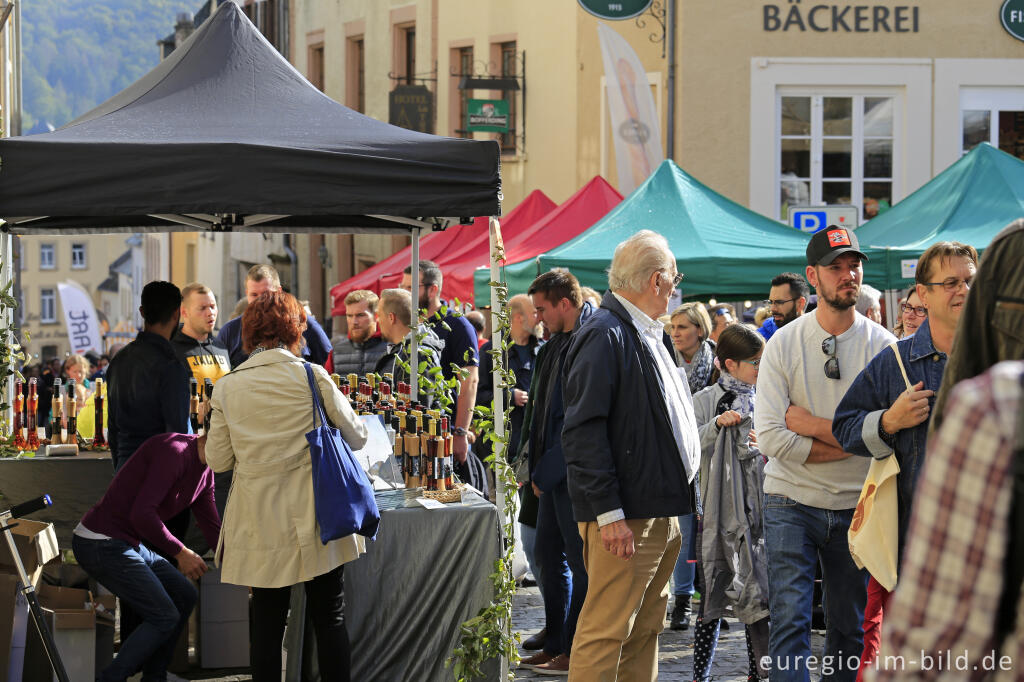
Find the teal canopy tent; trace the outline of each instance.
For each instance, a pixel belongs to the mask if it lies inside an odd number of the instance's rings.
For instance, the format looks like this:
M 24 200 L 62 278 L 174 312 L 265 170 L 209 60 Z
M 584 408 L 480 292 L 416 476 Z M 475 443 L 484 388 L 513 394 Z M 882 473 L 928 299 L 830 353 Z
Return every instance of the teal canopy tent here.
M 1024 162 L 983 142 L 898 204 L 857 229 L 859 244 L 870 258 L 865 267 L 865 281 L 880 289 L 896 289 L 908 287 L 913 283 L 913 272 L 920 254 L 936 241 L 951 240 L 970 244 L 981 252 L 997 233 L 1013 221 L 1024 216 Z
M 644 183 L 599 221 L 577 237 L 538 257 L 505 266 L 505 276 L 511 294 L 525 292 L 536 275 L 555 267 L 566 267 L 585 285 L 603 292 L 607 287 L 607 271 L 616 245 L 642 229 L 652 229 L 666 237 L 677 260 L 677 267 L 685 276 L 681 286 L 685 299 L 718 297 L 763 299 L 767 295 L 771 278 L 783 271 L 803 272 L 806 264 L 805 249 L 810 236 L 750 210 L 715 192 L 692 177 L 670 160 L 665 160 Z

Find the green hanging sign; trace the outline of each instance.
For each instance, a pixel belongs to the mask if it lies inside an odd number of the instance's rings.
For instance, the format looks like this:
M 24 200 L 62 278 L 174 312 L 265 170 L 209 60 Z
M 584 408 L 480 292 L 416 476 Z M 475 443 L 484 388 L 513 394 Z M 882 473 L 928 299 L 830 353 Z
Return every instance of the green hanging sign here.
M 469 99 L 467 105 L 467 130 L 472 131 L 507 133 L 509 129 L 509 104 L 507 100 L 489 100 Z
M 1024 41 L 1024 0 L 1005 0 L 1000 11 L 1001 22 L 1005 30 L 1016 39 Z
M 602 19 L 611 20 L 623 20 L 635 17 L 646 11 L 652 5 L 652 0 L 578 0 L 580 6 L 589 13 Z

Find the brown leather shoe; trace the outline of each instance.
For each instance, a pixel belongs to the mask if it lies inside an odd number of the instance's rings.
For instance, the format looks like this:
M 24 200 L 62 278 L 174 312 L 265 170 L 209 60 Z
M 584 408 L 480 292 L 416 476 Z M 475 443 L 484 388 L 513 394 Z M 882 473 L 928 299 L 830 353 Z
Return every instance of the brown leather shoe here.
M 535 670 L 540 666 L 550 662 L 556 658 L 542 651 L 520 661 L 519 667 Z
M 570 661 L 569 657 L 564 654 L 560 654 L 547 663 L 542 665 L 537 665 L 532 668 L 535 672 L 567 676 L 569 675 Z
M 525 650 L 533 651 L 542 649 L 545 645 L 546 641 L 547 632 L 546 627 L 523 641 L 521 646 Z

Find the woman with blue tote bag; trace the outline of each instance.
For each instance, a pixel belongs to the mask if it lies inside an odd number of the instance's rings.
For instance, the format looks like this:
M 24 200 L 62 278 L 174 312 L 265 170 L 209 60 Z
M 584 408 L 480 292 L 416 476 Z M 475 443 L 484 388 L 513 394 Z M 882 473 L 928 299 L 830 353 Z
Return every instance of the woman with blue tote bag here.
M 207 444 L 207 461 L 215 472 L 235 469 L 216 555 L 223 582 L 252 587 L 253 623 L 250 644 L 253 681 L 280 680 L 282 641 L 292 585 L 305 583 L 308 611 L 314 624 L 321 675 L 324 681 L 349 680 L 350 650 L 344 619 L 343 565 L 365 553 L 364 538 L 354 533 L 322 543 L 315 502 L 313 464 L 307 434 L 321 425 L 300 350 L 306 317 L 299 303 L 287 292 L 266 292 L 249 305 L 242 318 L 242 341 L 250 357 L 218 382 L 211 403 L 211 424 Z M 322 411 L 352 449 L 362 448 L 368 435 L 365 427 L 321 366 L 310 366 Z M 350 504 L 360 517 L 364 499 L 337 499 L 335 505 Z

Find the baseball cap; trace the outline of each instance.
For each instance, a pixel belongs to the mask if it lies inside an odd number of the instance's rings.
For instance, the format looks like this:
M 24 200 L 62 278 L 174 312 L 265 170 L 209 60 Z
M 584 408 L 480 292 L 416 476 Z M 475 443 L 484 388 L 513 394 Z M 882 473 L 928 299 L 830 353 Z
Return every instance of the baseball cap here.
M 840 255 L 846 253 L 854 253 L 864 260 L 868 260 L 867 256 L 859 250 L 859 244 L 854 232 L 844 227 L 831 225 L 813 234 L 806 250 L 808 264 L 812 266 L 821 265 L 829 265 Z

